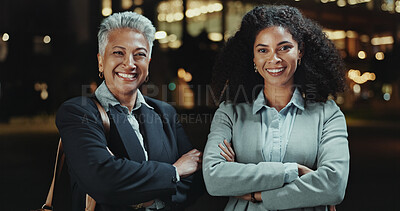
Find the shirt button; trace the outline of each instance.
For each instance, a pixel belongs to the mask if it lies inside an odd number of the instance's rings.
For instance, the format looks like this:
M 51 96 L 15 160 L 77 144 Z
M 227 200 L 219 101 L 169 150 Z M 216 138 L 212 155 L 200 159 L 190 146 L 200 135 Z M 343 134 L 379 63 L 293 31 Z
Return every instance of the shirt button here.
M 172 178 L 172 182 L 177 183 L 177 179 L 178 178 L 174 177 Z

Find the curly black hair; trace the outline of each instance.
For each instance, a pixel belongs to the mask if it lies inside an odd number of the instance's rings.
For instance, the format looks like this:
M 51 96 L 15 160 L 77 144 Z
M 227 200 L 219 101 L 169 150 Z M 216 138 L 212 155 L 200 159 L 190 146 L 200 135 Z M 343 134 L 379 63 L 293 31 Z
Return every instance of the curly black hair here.
M 213 69 L 212 88 L 215 96 L 219 97 L 217 104 L 225 100 L 234 103 L 238 103 L 245 102 L 252 103 L 255 99 L 260 91 L 263 87 L 263 79 L 258 73 L 254 72 L 253 65 L 253 47 L 257 34 L 263 29 L 274 26 L 280 26 L 288 30 L 303 52 L 303 56 L 301 62 L 296 71 L 294 76 L 295 86 L 299 87 L 301 92 L 305 98 L 306 103 L 315 102 L 324 102 L 328 99 L 329 95 L 336 97 L 336 92 L 343 92 L 345 87 L 344 72 L 344 63 L 333 43 L 327 37 L 322 31 L 322 28 L 315 22 L 303 16 L 299 10 L 293 7 L 284 5 L 272 5 L 270 6 L 259 6 L 250 11 L 243 17 L 240 29 L 228 41 L 218 57 Z

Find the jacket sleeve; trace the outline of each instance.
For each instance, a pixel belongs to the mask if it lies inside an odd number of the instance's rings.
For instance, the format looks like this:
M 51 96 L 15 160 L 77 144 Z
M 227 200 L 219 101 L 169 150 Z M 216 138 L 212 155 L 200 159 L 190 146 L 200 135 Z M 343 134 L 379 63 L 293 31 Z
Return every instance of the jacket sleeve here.
M 324 119 L 322 127 L 322 132 L 317 157 L 317 170 L 302 176 L 291 183 L 284 186 L 284 187 L 273 190 L 263 191 L 262 196 L 263 204 L 266 209 L 276 210 L 306 207 L 313 207 L 323 205 L 335 205 L 341 202 L 344 197 L 349 171 L 349 153 L 347 137 L 347 130 L 344 115 L 333 101 L 328 101 L 324 107 Z
M 277 162 L 260 162 L 256 164 L 250 163 L 227 162 L 220 154 L 221 150 L 218 146 L 226 138 L 229 142 L 232 138 L 232 132 L 234 124 L 234 119 L 239 117 L 235 117 L 233 110 L 232 105 L 226 103 L 222 103 L 214 116 L 204 153 L 203 166 L 204 181 L 209 194 L 216 196 L 237 196 L 253 192 L 273 189 L 282 187 L 284 183 L 285 169 L 283 163 Z M 233 141 L 247 141 L 245 140 L 231 140 Z
M 92 101 L 84 98 L 76 98 L 66 102 L 61 106 L 57 114 L 56 121 L 62 140 L 70 173 L 76 180 L 81 189 L 90 195 L 99 203 L 119 205 L 130 205 L 148 201 L 162 196 L 174 194 L 176 189 L 176 178 L 175 169 L 171 164 L 153 161 L 146 161 L 139 163 L 123 158 L 118 158 L 111 155 L 107 149 L 106 140 L 101 120 L 97 109 Z
M 204 191 L 204 184 L 202 176 L 201 171 L 197 171 L 192 175 L 184 178 L 180 178 L 180 181 L 177 183 L 176 194 L 172 196 L 172 202 L 176 210 L 180 210 L 194 202 Z M 188 136 L 186 134 L 182 125 L 179 121 L 178 116 L 175 110 L 171 105 L 171 112 L 175 115 L 171 115 L 175 118 L 171 118 L 171 122 L 173 122 L 177 146 L 179 155 L 178 159 L 183 155 L 193 149 L 193 147 L 189 140 Z

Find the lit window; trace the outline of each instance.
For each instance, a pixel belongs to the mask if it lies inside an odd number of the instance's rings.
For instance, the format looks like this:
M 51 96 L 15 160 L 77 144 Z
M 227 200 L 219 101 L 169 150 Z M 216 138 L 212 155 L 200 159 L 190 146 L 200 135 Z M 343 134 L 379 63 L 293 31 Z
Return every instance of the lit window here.
M 112 14 L 112 1 L 110 0 L 102 0 L 102 14 L 105 18 L 106 17 Z
M 208 37 L 211 41 L 218 42 L 223 40 L 223 35 L 221 33 L 217 33 L 213 32 L 215 33 L 210 33 L 209 32 Z
M 375 37 L 371 39 L 371 44 L 374 45 L 389 45 L 394 43 L 394 40 L 392 36 L 383 36 L 381 37 Z

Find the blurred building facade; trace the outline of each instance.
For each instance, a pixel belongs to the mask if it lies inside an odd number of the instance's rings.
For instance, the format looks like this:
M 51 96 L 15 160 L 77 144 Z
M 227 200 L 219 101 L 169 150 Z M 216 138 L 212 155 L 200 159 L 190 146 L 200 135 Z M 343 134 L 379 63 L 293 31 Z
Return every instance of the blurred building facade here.
M 144 15 L 152 20 L 157 29 L 156 38 L 150 69 L 150 82 L 141 88 L 148 95 L 166 101 L 177 107 L 190 109 L 200 107 L 215 107 L 216 99 L 211 93 L 209 85 L 216 56 L 226 40 L 238 29 L 242 16 L 255 6 L 262 4 L 287 4 L 299 8 L 305 15 L 321 24 L 328 37 L 335 43 L 346 63 L 348 88 L 344 94 L 338 96 L 336 101 L 344 109 L 400 110 L 400 66 L 397 61 L 400 57 L 400 0 L 284 0 L 280 1 L 254 0 L 237 1 L 231 0 L 100 0 L 93 1 L 85 0 L 57 1 L 45 0 L 40 2 L 24 0 L 20 1 L 2 0 L 0 6 L 0 119 L 5 120 L 13 115 L 27 115 L 39 112 L 50 113 L 55 111 L 61 102 L 73 96 L 91 94 L 94 85 L 102 82 L 97 77 L 97 30 L 101 20 L 114 12 L 131 10 Z

